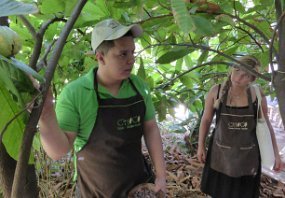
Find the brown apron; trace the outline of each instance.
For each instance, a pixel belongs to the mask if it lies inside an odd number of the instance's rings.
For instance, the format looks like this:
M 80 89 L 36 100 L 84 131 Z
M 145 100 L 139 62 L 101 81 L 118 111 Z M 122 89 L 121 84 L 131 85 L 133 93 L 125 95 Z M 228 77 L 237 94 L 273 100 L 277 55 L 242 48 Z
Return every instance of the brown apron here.
M 147 180 L 147 174 L 144 170 L 144 161 L 141 149 L 141 140 L 143 133 L 143 127 L 145 111 L 145 106 L 143 98 L 130 80 L 132 87 L 138 93 L 134 96 L 126 99 L 118 99 L 114 98 L 106 99 L 100 99 L 98 92 L 98 88 L 95 71 L 95 89 L 97 96 L 99 106 L 95 125 L 87 143 L 81 151 L 77 155 L 78 182 L 82 198 L 89 198 L 97 197 L 102 198 L 125 198 L 132 187 L 144 182 Z
M 256 135 L 255 131 L 256 123 L 250 91 L 248 88 L 247 92 L 248 98 L 248 107 L 232 107 L 226 106 L 226 102 L 223 102 L 221 105 L 220 115 L 217 124 L 213 139 L 213 143 L 211 155 L 211 160 L 210 164 L 212 169 L 225 174 L 232 177 L 238 177 L 248 175 L 256 175 L 258 170 L 259 160 L 259 153 Z M 227 97 L 228 93 L 226 93 L 226 97 L 224 101 L 227 101 Z

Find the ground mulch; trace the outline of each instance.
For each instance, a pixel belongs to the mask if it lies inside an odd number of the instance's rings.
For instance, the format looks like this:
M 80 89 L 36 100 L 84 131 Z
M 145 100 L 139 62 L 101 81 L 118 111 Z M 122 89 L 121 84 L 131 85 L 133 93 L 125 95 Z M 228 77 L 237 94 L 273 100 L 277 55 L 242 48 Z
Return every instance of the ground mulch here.
M 173 141 L 173 137 L 168 135 L 163 136 L 163 140 L 165 148 L 165 155 L 167 167 L 167 197 L 171 198 L 173 197 L 190 198 L 205 198 L 206 195 L 201 192 L 200 189 L 201 174 L 204 165 L 199 162 L 195 154 L 190 155 L 189 152 L 174 142 Z M 270 198 L 285 197 L 285 185 L 278 181 L 263 174 L 262 173 L 261 179 L 260 198 Z

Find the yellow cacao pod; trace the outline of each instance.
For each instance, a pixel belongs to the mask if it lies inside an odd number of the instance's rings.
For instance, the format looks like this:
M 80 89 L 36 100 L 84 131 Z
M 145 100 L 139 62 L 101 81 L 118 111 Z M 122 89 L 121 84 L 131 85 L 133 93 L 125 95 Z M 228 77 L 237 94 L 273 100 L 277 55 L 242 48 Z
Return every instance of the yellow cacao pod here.
M 0 53 L 2 56 L 9 57 L 13 56 L 19 52 L 22 46 L 20 38 L 17 33 L 10 28 L 6 26 L 0 26 Z

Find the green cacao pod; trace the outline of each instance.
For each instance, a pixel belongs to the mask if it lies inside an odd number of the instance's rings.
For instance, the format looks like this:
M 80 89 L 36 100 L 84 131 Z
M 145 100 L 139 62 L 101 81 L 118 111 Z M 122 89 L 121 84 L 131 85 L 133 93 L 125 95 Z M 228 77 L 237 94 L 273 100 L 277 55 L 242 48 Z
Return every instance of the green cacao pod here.
M 22 46 L 20 38 L 17 33 L 10 28 L 6 26 L 0 26 L 0 53 L 2 56 L 9 57 L 13 56 L 19 52 Z

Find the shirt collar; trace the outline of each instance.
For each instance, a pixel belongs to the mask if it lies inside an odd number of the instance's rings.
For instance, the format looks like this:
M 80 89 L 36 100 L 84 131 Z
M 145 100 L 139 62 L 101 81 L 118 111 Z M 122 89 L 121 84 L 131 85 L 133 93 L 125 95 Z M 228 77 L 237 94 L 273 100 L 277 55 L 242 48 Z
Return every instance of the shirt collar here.
M 83 78 L 82 81 L 82 86 L 88 89 L 90 89 L 94 90 L 94 72 L 95 68 L 93 68 L 89 70 L 88 73 L 85 74 L 82 78 Z M 127 85 L 125 84 L 130 81 L 129 80 L 129 79 L 125 80 L 122 83 L 121 88 Z

